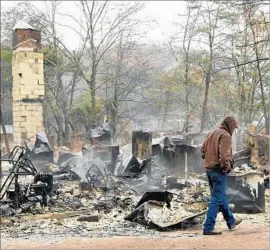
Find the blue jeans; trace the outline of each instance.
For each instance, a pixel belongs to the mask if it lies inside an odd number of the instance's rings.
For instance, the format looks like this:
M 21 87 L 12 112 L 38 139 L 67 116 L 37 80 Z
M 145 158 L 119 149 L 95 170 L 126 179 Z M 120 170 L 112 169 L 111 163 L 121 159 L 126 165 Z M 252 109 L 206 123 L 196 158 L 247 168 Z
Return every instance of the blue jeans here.
M 235 223 L 235 219 L 229 208 L 228 202 L 226 194 L 226 173 L 216 170 L 218 171 L 206 171 L 209 183 L 211 194 L 211 200 L 208 206 L 207 216 L 203 226 L 203 231 L 206 232 L 210 232 L 214 230 L 216 219 L 218 212 L 222 212 L 223 216 L 226 221 L 228 228 L 230 229 L 233 224 Z

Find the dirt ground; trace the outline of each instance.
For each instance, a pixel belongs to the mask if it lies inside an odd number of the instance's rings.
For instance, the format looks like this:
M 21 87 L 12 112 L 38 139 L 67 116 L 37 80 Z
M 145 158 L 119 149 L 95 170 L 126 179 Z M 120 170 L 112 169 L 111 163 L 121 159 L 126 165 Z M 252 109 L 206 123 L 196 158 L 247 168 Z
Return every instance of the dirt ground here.
M 84 249 L 142 249 L 140 248 L 147 249 L 270 249 L 269 238 L 269 226 L 265 225 L 258 225 L 243 223 L 232 231 L 226 229 L 225 225 L 220 226 L 216 229 L 222 230 L 223 234 L 219 236 L 203 236 L 200 229 L 170 232 L 168 232 L 168 237 L 155 237 L 151 236 L 143 237 L 137 237 L 123 236 L 103 238 L 71 237 L 59 239 L 50 236 L 48 239 L 38 240 L 20 238 L 18 239 L 9 239 L 1 238 L 1 249 Z

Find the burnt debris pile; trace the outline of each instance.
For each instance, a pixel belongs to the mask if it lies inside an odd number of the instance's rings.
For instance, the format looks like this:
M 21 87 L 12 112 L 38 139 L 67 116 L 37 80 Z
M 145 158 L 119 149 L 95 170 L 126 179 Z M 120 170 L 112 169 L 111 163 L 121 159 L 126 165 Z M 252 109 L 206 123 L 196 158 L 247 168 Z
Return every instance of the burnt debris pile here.
M 209 200 L 209 191 L 207 179 L 202 170 L 199 145 L 193 145 L 180 136 L 152 138 L 152 132 L 134 131 L 132 137 L 131 150 L 128 152 L 118 145 L 110 145 L 111 133 L 110 128 L 104 127 L 91 132 L 95 140 L 102 138 L 102 143 L 94 143 L 90 146 L 83 146 L 80 152 L 64 151 L 60 152 L 58 159 L 54 160 L 54 154 L 45 135 L 38 133 L 34 147 L 18 146 L 14 148 L 9 156 L 0 160 L 3 165 L 1 179 L 1 205 L 0 214 L 1 218 L 12 218 L 13 222 L 23 216 L 49 214 L 60 214 L 60 218 L 68 212 L 67 218 L 78 218 L 77 223 L 94 222 L 105 220 L 127 226 L 125 222 L 159 230 L 172 230 L 176 228 L 181 229 L 198 225 L 202 222 Z M 269 188 L 269 178 L 264 178 L 268 173 L 263 173 L 250 164 L 251 150 L 244 150 L 234 155 L 235 171 L 228 179 L 228 198 L 235 212 L 248 213 L 260 213 L 265 212 L 265 200 L 264 196 L 265 188 Z

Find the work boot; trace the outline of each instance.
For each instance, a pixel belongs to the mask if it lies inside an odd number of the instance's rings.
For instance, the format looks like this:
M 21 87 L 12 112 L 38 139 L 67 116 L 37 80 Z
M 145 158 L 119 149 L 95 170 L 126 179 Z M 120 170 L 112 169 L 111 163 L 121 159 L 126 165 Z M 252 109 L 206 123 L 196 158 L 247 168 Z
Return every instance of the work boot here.
M 214 230 L 210 232 L 203 232 L 204 235 L 221 235 L 222 233 L 222 232 Z
M 235 217 L 235 223 L 231 226 L 229 227 L 230 231 L 231 229 L 235 228 L 235 226 L 239 225 L 242 221 L 243 220 L 239 217 Z

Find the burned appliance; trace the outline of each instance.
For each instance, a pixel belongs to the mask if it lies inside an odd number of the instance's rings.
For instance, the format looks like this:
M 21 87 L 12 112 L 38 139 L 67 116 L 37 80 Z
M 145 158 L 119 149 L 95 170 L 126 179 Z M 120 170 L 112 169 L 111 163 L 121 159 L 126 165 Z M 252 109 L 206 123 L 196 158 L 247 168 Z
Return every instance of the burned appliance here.
M 265 213 L 265 186 L 263 173 L 248 173 L 240 175 L 228 175 L 227 182 L 227 195 L 229 203 L 234 204 L 235 206 L 234 213 Z

